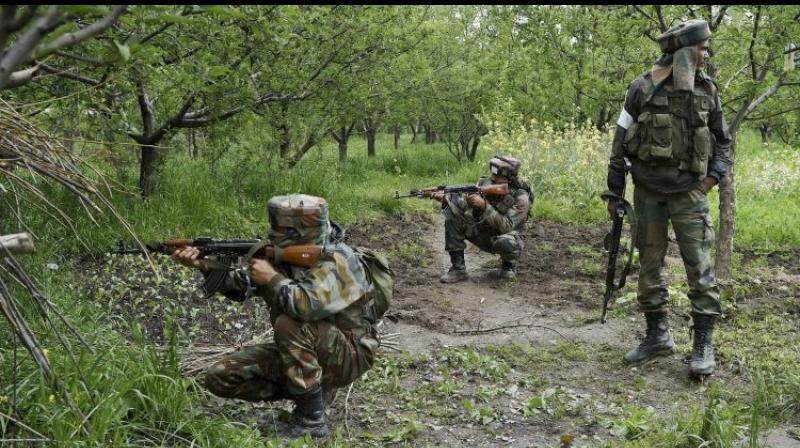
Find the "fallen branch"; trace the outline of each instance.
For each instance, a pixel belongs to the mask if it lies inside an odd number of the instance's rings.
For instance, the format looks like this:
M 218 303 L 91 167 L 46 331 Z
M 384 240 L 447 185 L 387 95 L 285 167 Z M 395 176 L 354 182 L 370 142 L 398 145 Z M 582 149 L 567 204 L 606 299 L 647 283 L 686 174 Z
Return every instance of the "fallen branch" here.
M 565 341 L 572 343 L 572 340 L 571 340 L 558 331 L 552 328 L 546 326 L 533 324 L 517 324 L 515 325 L 505 325 L 487 329 L 454 330 L 454 333 L 461 334 L 483 334 L 502 330 L 506 329 L 517 328 L 540 328 L 548 330 L 553 332 L 557 334 L 562 337 Z

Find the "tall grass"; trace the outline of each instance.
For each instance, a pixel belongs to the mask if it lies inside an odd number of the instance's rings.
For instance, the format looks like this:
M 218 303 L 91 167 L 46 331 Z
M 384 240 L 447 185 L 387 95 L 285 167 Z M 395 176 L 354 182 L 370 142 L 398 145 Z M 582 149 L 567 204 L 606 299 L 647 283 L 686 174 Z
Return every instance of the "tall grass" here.
M 606 213 L 598 194 L 606 189 L 606 178 L 612 135 L 601 133 L 590 125 L 558 129 L 547 123 L 532 122 L 509 127 L 502 124 L 500 115 L 485 140 L 485 145 L 499 151 L 517 155 L 523 161 L 523 170 L 531 179 L 536 195 L 535 214 L 566 222 L 589 223 L 605 221 Z M 735 166 L 737 204 L 734 242 L 737 247 L 767 251 L 791 249 L 800 245 L 800 186 L 800 148 L 793 148 L 777 141 L 764 146 L 755 132 L 745 130 L 739 133 Z M 716 220 L 719 214 L 717 188 L 710 193 L 712 217 Z M 630 177 L 627 191 L 632 191 Z M 513 116 L 510 121 L 519 122 Z

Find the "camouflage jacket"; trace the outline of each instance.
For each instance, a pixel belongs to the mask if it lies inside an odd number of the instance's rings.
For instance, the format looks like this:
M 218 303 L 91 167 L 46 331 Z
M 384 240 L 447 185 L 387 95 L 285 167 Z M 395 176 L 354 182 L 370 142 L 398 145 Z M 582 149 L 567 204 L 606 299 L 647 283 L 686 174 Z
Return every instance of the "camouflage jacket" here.
M 482 212 L 475 210 L 479 213 L 476 217 L 479 222 L 487 225 L 494 229 L 498 234 L 505 234 L 514 231 L 521 231 L 528 217 L 532 202 L 532 198 L 524 188 L 510 188 L 510 194 L 503 196 L 487 196 L 487 206 Z M 491 178 L 487 176 L 482 176 L 478 184 L 482 186 L 491 184 Z
M 306 322 L 327 319 L 343 330 L 349 330 L 370 325 L 363 319 L 363 300 L 373 288 L 368 278 L 364 267 L 352 248 L 344 244 L 327 245 L 323 257 L 317 265 L 311 268 L 299 267 L 282 263 L 274 266 L 279 273 L 266 286 L 257 286 L 255 294 L 263 297 L 269 305 L 271 321 L 275 321 L 279 315 L 284 313 L 296 320 Z M 245 287 L 230 273 L 220 292 L 232 300 L 240 301 L 244 299 Z

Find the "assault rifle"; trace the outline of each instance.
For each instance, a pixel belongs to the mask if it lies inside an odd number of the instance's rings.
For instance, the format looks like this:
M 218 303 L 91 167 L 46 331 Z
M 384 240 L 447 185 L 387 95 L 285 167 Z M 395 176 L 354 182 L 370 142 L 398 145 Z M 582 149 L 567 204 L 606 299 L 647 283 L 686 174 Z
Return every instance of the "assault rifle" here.
M 252 290 L 252 283 L 248 272 L 244 269 L 234 267 L 238 259 L 264 258 L 273 263 L 286 263 L 307 268 L 315 266 L 324 255 L 324 246 L 316 245 L 298 245 L 281 248 L 270 245 L 267 240 L 255 239 L 238 239 L 218 240 L 205 237 L 148 242 L 145 246 L 149 252 L 171 255 L 175 250 L 191 246 L 199 249 L 200 256 L 211 271 L 206 277 L 203 288 L 208 299 L 223 286 L 229 271 L 234 271 L 239 278 L 246 286 L 248 297 Z M 143 249 L 127 248 L 121 241 L 118 248 L 110 253 L 126 255 L 133 254 L 144 254 Z
M 483 186 L 479 186 L 474 184 L 462 184 L 458 185 L 444 185 L 422 189 L 414 189 L 410 190 L 409 194 L 401 196 L 397 190 L 394 199 L 408 198 L 409 197 L 430 198 L 437 192 L 442 192 L 446 194 L 471 194 L 476 193 L 485 196 L 503 196 L 509 194 L 509 189 L 507 184 L 495 184 Z
M 616 297 L 617 292 L 625 286 L 627 276 L 630 272 L 632 264 L 633 249 L 636 236 L 636 224 L 635 217 L 632 206 L 624 199 L 625 191 L 625 184 L 623 184 L 622 195 L 617 198 L 610 194 L 604 193 L 603 197 L 609 200 L 616 200 L 616 206 L 611 231 L 604 237 L 604 247 L 608 252 L 608 256 L 601 323 L 605 324 L 608 307 L 612 304 Z M 619 281 L 615 284 L 615 279 L 617 260 L 619 252 L 624 219 L 628 214 L 631 227 L 631 242 L 628 255 L 628 259 L 621 274 Z M 631 164 L 626 160 L 625 174 L 627 179 L 627 172 Z

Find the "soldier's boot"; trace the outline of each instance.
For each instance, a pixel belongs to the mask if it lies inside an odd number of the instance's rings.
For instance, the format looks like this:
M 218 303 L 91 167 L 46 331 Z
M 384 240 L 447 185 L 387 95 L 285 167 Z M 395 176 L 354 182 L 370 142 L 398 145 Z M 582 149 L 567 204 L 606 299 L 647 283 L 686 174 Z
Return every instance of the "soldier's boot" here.
M 502 265 L 498 275 L 499 278 L 507 280 L 516 280 L 516 266 L 514 262 L 510 261 L 502 261 Z
M 715 358 L 712 343 L 712 336 L 714 328 L 715 316 L 693 313 L 693 351 L 690 358 L 689 367 L 689 372 L 690 376 L 707 376 L 713 374 L 715 367 Z
M 454 283 L 468 280 L 468 276 L 465 265 L 464 256 L 464 251 L 451 251 L 449 253 L 451 262 L 451 266 L 447 273 L 440 277 L 440 281 L 443 283 Z
M 645 338 L 636 349 L 629 351 L 624 357 L 625 364 L 638 365 L 660 356 L 667 356 L 675 353 L 675 345 L 669 327 L 668 317 L 666 312 L 649 312 L 645 314 L 647 326 Z
M 321 440 L 326 438 L 329 434 L 329 430 L 325 421 L 324 408 L 323 393 L 320 388 L 315 391 L 301 395 L 294 395 L 292 398 L 295 403 L 295 407 L 290 418 L 286 436 L 292 439 L 303 437 L 308 433 L 314 440 Z

